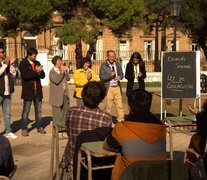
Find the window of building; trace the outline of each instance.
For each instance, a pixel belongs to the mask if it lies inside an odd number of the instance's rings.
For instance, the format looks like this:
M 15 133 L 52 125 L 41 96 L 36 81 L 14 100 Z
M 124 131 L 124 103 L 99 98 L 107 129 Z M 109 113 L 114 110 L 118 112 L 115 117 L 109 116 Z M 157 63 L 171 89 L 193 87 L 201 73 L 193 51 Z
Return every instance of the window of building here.
M 143 60 L 147 61 L 145 60 L 152 60 L 153 56 L 154 42 L 152 41 L 144 41 L 144 45 Z
M 125 59 L 129 59 L 129 41 L 121 40 L 120 39 L 119 46 L 119 58 L 123 60 Z
M 96 44 L 96 50 L 93 54 L 91 58 L 91 60 L 103 60 L 103 40 L 101 39 L 97 39 Z M 88 50 L 89 46 L 89 44 L 87 47 Z
M 24 35 L 24 42 L 25 56 L 27 54 L 27 50 L 29 50 L 31 48 L 37 48 L 37 36 L 34 36 L 29 33 L 30 32 L 26 32 Z
M 173 44 L 174 44 L 173 40 L 168 40 L 167 49 L 169 51 L 173 51 Z M 179 49 L 179 42 L 177 39 L 176 44 L 176 51 L 180 50 Z
M 58 34 L 55 34 L 53 37 L 53 55 L 55 56 L 57 55 L 62 57 L 64 61 L 65 60 L 68 60 L 68 46 L 62 44 L 59 40 Z
M 0 48 L 1 48 L 5 50 L 6 50 L 6 39 L 2 38 L 0 38 Z
M 192 43 L 191 47 L 192 51 L 198 51 L 199 49 L 199 45 L 195 43 Z

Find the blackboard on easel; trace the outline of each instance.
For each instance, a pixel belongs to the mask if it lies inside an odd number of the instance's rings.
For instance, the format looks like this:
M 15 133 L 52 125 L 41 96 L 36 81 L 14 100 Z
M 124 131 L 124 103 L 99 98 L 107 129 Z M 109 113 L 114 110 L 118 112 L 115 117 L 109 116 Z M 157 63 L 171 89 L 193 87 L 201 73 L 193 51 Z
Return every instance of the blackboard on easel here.
M 163 99 L 180 99 L 179 104 L 179 115 L 182 116 L 182 99 L 187 98 L 192 98 L 196 100 L 197 98 L 199 101 L 199 110 L 200 108 L 200 55 L 200 51 L 192 51 L 190 52 L 162 52 L 161 57 L 162 80 L 161 85 L 162 83 L 161 94 L 161 119 L 162 121 L 163 107 Z M 164 117 L 166 117 L 166 110 L 165 113 Z
M 193 51 L 191 52 L 162 52 L 162 98 L 168 99 L 173 98 L 199 98 L 200 96 L 200 52 L 198 51 Z

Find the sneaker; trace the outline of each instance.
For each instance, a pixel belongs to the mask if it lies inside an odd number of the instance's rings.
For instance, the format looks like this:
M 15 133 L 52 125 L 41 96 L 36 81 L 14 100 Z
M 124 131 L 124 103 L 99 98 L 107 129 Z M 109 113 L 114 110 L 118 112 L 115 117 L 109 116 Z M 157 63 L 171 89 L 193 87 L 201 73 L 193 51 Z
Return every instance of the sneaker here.
M 41 127 L 39 128 L 37 128 L 37 132 L 42 134 L 46 134 L 46 131 Z
M 28 131 L 25 129 L 23 129 L 21 133 L 22 136 L 29 136 Z
M 8 138 L 15 139 L 17 138 L 16 134 L 15 134 L 11 132 L 7 133 L 4 135 L 4 136 Z

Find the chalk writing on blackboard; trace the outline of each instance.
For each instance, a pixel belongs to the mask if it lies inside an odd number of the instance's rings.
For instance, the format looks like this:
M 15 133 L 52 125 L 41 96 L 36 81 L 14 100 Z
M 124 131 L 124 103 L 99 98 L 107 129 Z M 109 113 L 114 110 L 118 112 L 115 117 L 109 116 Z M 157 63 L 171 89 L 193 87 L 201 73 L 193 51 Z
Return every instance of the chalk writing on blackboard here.
M 198 64 L 196 61 L 196 52 L 165 52 L 163 53 L 162 62 L 162 88 L 163 98 L 195 98 L 197 95 L 197 82 L 198 78 L 197 77 L 199 72 L 197 72 L 197 68 Z

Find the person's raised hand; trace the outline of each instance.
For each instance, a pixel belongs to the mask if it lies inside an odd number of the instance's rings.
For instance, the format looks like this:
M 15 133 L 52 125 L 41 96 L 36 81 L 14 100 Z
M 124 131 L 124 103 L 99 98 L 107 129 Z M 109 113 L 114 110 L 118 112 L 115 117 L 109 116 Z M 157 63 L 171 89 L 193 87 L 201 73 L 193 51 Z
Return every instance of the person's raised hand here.
M 116 78 L 117 81 L 120 81 L 121 79 L 120 75 L 119 77 L 118 75 Z
M 43 66 L 42 65 L 38 66 L 38 64 L 35 68 L 36 72 L 39 73 L 43 70 Z
M 9 65 L 10 61 L 8 57 L 7 56 L 4 60 L 4 64 Z
M 188 108 L 191 113 L 195 115 L 198 113 L 199 113 L 199 112 L 198 108 L 194 108 L 191 106 L 188 107 Z
M 12 57 L 8 58 L 10 59 L 10 64 L 14 64 L 14 63 L 16 59 L 13 55 Z

